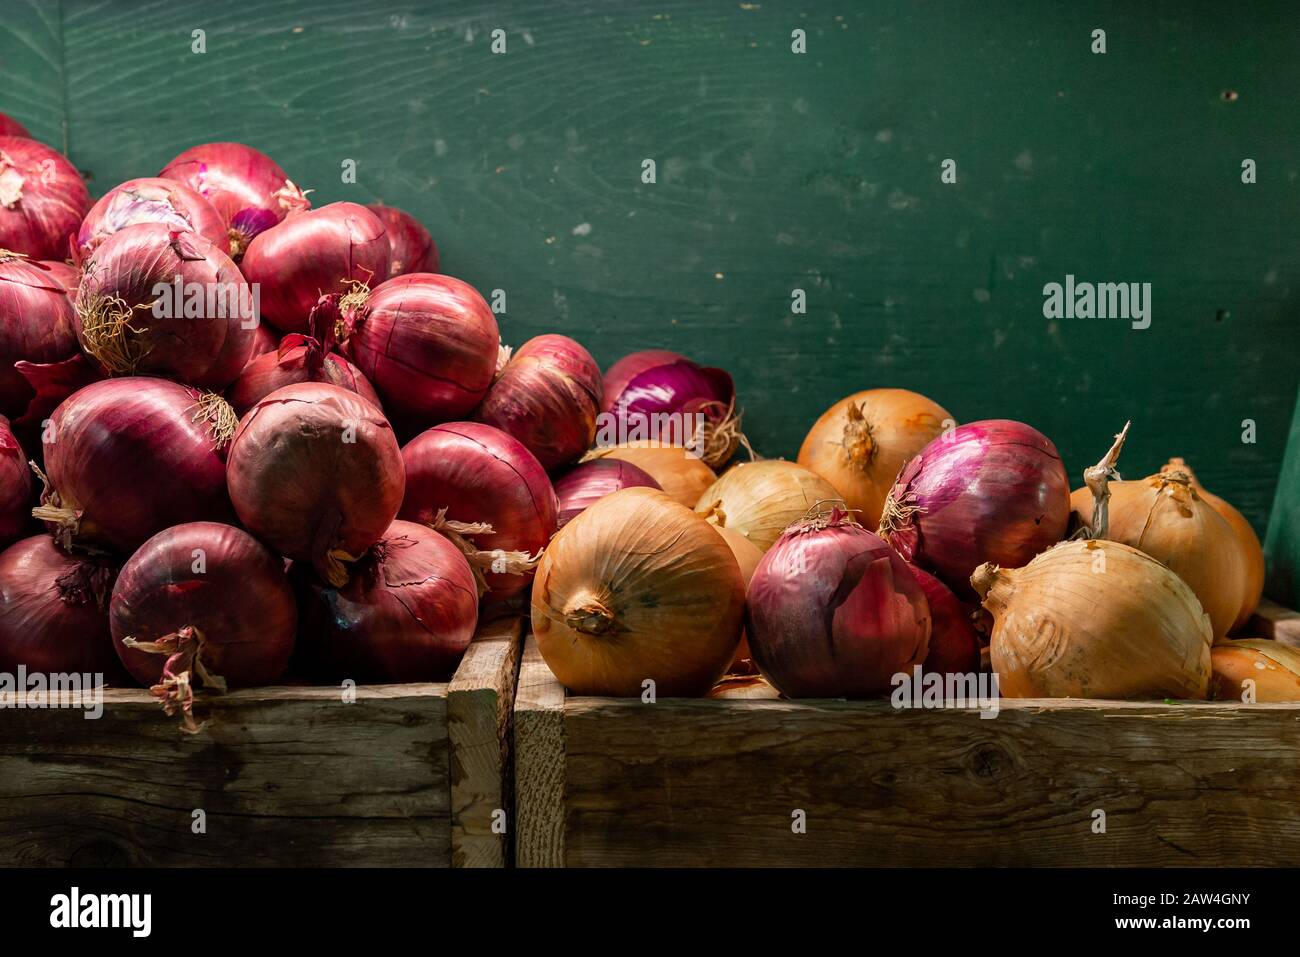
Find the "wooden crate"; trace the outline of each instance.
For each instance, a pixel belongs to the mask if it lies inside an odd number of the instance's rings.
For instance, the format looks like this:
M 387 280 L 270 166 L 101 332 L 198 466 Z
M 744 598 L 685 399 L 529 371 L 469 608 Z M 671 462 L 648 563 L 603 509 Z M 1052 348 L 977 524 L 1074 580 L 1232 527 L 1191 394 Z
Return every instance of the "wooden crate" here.
M 516 862 L 520 866 L 908 866 L 1300 866 L 1300 705 L 1004 700 L 997 718 L 983 720 L 975 710 L 894 710 L 887 701 L 658 700 L 568 697 L 528 638 L 515 703 Z M 806 833 L 794 833 L 798 811 L 806 814 Z M 1105 833 L 1094 833 L 1097 811 L 1104 812 Z
M 120 864 L 163 866 L 506 866 L 510 842 L 499 823 L 509 805 L 509 721 L 521 642 L 520 619 L 506 617 L 483 625 L 450 683 L 359 686 L 354 704 L 344 704 L 337 687 L 269 687 L 203 698 L 196 709 L 210 722 L 198 735 L 183 735 L 146 691 L 106 690 L 102 717 L 90 721 L 77 709 L 0 711 L 0 865 L 12 866 Z M 195 811 L 202 810 L 207 832 L 194 834 Z

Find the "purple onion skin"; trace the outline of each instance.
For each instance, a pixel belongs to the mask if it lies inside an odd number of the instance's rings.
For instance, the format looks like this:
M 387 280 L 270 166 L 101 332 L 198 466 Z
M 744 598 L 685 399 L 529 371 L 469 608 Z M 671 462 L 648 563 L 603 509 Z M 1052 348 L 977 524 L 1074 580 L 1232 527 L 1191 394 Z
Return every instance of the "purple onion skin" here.
M 924 671 L 942 674 L 971 674 L 978 671 L 980 660 L 980 644 L 971 619 L 971 610 L 962 604 L 949 588 L 932 575 L 920 568 L 912 567 L 911 571 L 925 594 L 932 621 L 929 649 L 924 665 Z
M 684 357 L 660 351 L 651 351 L 626 357 L 610 369 L 609 374 L 615 381 L 606 384 L 604 394 L 606 411 L 616 415 L 622 429 L 649 429 L 652 415 L 677 413 L 691 415 L 701 411 L 711 421 L 722 420 L 735 397 L 734 381 L 725 370 L 701 366 Z
M 23 449 L 14 435 L 6 418 L 0 414 L 0 548 L 18 537 L 26 527 L 29 515 L 32 486 L 32 475 Z
M 753 657 L 763 675 L 788 698 L 873 698 L 890 692 L 894 674 L 908 673 L 927 656 L 931 622 L 923 590 L 904 561 L 877 535 L 835 516 L 824 528 L 806 522 L 790 527 L 764 556 L 754 573 L 747 592 L 746 633 Z
M 903 557 L 932 572 L 962 600 L 975 598 L 969 577 L 980 564 L 990 561 L 1007 568 L 1018 568 L 1066 536 L 1069 513 L 1070 482 L 1054 443 L 1028 425 L 1011 420 L 988 420 L 965 424 L 933 440 L 902 469 L 890 494 L 890 502 L 918 507 L 889 533 L 889 541 Z
M 657 489 L 662 488 L 648 473 L 633 464 L 612 458 L 592 460 L 578 465 L 555 481 L 555 492 L 559 501 L 558 527 L 562 527 L 592 504 L 605 496 L 629 487 L 647 487 Z
M 439 257 L 437 248 L 429 232 L 415 217 L 401 209 L 380 204 L 371 204 L 366 207 L 378 217 L 384 226 L 390 242 L 391 252 L 389 278 L 409 273 L 437 273 L 439 269 Z

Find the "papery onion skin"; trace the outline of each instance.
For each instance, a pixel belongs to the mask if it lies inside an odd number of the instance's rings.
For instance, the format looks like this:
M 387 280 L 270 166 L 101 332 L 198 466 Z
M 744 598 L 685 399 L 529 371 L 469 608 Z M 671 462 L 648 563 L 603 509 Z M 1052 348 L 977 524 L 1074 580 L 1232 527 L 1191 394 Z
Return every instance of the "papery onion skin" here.
M 646 488 L 628 488 L 601 499 L 558 532 L 540 562 L 532 594 L 532 625 L 542 656 L 558 680 L 576 694 L 640 697 L 651 680 L 656 698 L 704 695 L 713 687 L 733 658 L 742 626 L 744 587 L 736 561 L 718 532 L 662 492 Z
M 347 336 L 343 351 L 372 383 L 390 411 L 424 426 L 465 416 L 484 398 L 495 377 L 500 347 L 499 327 L 489 306 L 472 286 L 450 276 L 412 272 L 384 282 L 357 304 L 343 305 Z
M 616 459 L 594 459 L 577 465 L 555 481 L 554 488 L 558 501 L 557 527 L 562 527 L 588 507 L 607 495 L 627 487 L 644 487 L 660 489 L 659 485 L 649 474 L 631 463 Z
M 228 521 L 232 516 L 226 489 L 225 448 L 221 422 L 203 416 L 209 408 L 215 417 L 224 403 L 208 403 L 199 392 L 163 379 L 130 377 L 98 381 L 74 393 L 54 411 L 49 429 L 52 441 L 43 444 L 44 470 L 51 484 L 40 501 L 64 511 L 60 521 L 47 523 L 63 545 L 74 542 L 130 554 L 149 537 L 168 527 L 193 521 Z
M 81 277 L 81 272 L 80 268 L 64 261 L 58 260 L 38 260 L 33 263 L 45 272 L 49 278 L 53 280 L 66 291 L 70 298 L 75 296 Z
M 666 445 L 652 441 L 644 440 L 619 445 L 597 446 L 588 453 L 587 460 L 614 459 L 630 463 L 650 475 L 673 500 L 692 509 L 703 494 L 717 479 L 717 475 L 695 453 L 680 446 Z
M 38 436 L 44 422 L 65 399 L 86 386 L 103 379 L 103 374 L 96 364 L 81 352 L 67 359 L 51 363 L 16 362 L 13 367 L 23 378 L 33 393 L 24 413 L 12 421 L 15 428 L 34 449 L 40 440 Z
M 381 204 L 370 204 L 366 207 L 383 223 L 390 243 L 391 253 L 388 278 L 409 273 L 437 273 L 439 269 L 439 257 L 437 248 L 429 232 L 415 217 L 401 209 Z
M 914 566 L 909 567 L 924 592 L 931 617 L 931 633 L 928 652 L 922 667 L 926 673 L 967 675 L 978 673 L 980 662 L 980 643 L 968 610 L 944 584 L 924 570 Z
M 117 568 L 105 558 L 73 555 L 58 548 L 49 535 L 37 535 L 14 543 L 0 553 L 0 672 L 14 674 L 21 665 L 30 673 L 103 673 L 107 682 L 116 685 L 126 683 L 126 675 L 114 653 L 107 608 Z
M 126 227 L 106 238 L 84 265 L 84 275 L 76 296 L 77 334 L 83 348 L 105 373 L 115 375 L 159 375 L 201 388 L 221 389 L 238 376 L 251 355 L 256 320 L 253 294 L 234 262 L 216 246 L 195 232 L 178 232 L 161 223 L 145 223 Z
M 478 550 L 535 554 L 542 550 L 556 530 L 558 503 L 552 485 L 540 463 L 518 440 L 490 426 L 472 422 L 452 422 L 436 426 L 420 434 L 403 448 L 402 457 L 406 473 L 406 492 L 399 517 L 406 521 L 431 525 L 444 508 L 448 520 L 469 524 L 488 523 L 494 531 L 470 536 Z M 532 573 L 502 573 L 485 571 L 492 598 L 504 598 L 522 591 L 532 580 Z
M 705 697 L 712 699 L 733 700 L 779 700 L 781 696 L 764 677 L 757 674 L 736 674 L 732 673 L 723 677 Z
M 754 574 L 747 593 L 746 630 L 754 660 L 767 680 L 785 696 L 796 698 L 872 698 L 889 692 L 896 674 L 906 674 L 926 659 L 932 623 L 923 590 L 904 561 L 881 539 L 836 510 L 828 516 L 795 524 L 767 551 Z
M 314 579 L 300 580 L 303 626 L 295 666 L 316 680 L 334 682 L 351 679 L 361 683 L 393 683 L 450 680 L 473 637 L 478 622 L 478 598 L 476 580 L 464 555 L 449 540 L 425 526 L 399 520 L 392 523 L 380 542 L 356 565 L 347 585 L 337 590 Z
M 841 501 L 837 492 L 825 479 L 794 463 L 780 460 L 762 460 L 733 466 L 702 494 L 694 509 L 715 524 L 739 531 L 764 552 L 769 549 L 789 526 L 803 518 L 818 503 Z
M 1063 697 L 1109 699 L 1205 699 L 1211 672 L 1211 626 L 1194 593 L 1178 576 L 1152 557 L 1126 545 L 1106 540 L 1078 540 L 1057 544 L 1020 569 L 1001 569 L 989 563 L 977 569 L 971 580 L 994 619 L 991 637 L 991 660 L 1003 697 Z
M 269 685 L 284 674 L 292 652 L 297 628 L 297 606 L 281 560 L 243 530 L 219 523 L 195 522 L 166 529 L 146 541 L 123 566 L 113 590 L 109 613 L 114 647 L 124 666 L 139 683 L 148 687 L 161 679 L 166 656 L 124 646 L 125 638 L 151 643 L 188 626 L 201 632 L 200 660 L 211 673 L 225 679 L 232 687 Z
M 880 522 L 882 507 L 901 468 L 956 420 L 943 408 L 921 394 L 902 389 L 884 388 L 858 392 L 832 405 L 810 429 L 801 446 L 796 462 L 827 479 L 864 525 L 874 530 Z
M 601 392 L 600 368 L 585 348 L 567 336 L 547 334 L 529 340 L 513 354 L 487 393 L 474 415 L 475 419 L 500 429 L 520 440 L 549 471 L 573 461 L 589 448 L 595 435 Z
M 960 426 L 932 441 L 902 469 L 885 505 L 879 532 L 904 558 L 935 574 L 960 598 L 973 598 L 969 579 L 976 566 L 988 561 L 1009 568 L 1020 567 L 1065 536 L 1070 515 L 1070 488 L 1065 468 L 1053 443 L 1032 427 L 1012 420 L 985 420 Z
M 174 230 L 197 232 L 228 256 L 231 251 L 226 222 L 213 206 L 197 192 L 182 183 L 164 178 L 137 178 L 125 182 L 113 188 L 95 203 L 81 224 L 76 243 L 77 256 L 82 260 L 91 255 L 106 238 L 129 226 L 144 223 L 161 223 Z
M 14 420 L 23 416 L 36 393 L 13 364 L 20 361 L 38 364 L 58 363 L 80 355 L 72 303 L 54 273 L 22 258 L 0 252 L 0 414 Z
M 32 480 L 27 458 L 6 417 L 0 414 L 0 548 L 17 539 L 26 526 L 29 516 Z
M 276 350 L 262 354 L 249 362 L 240 375 L 227 389 L 226 396 L 238 416 L 242 416 L 259 401 L 274 391 L 285 386 L 302 382 L 324 382 L 335 385 L 361 396 L 381 408 L 379 397 L 365 378 L 345 357 L 333 352 L 326 352 L 321 342 L 313 337 L 290 333 L 281 342 Z
M 15 119 L 3 113 L 0 113 L 0 136 L 14 136 L 30 138 L 30 134 L 26 128 Z
M 723 527 L 714 526 L 727 544 L 737 561 L 747 589 L 764 553 L 740 532 Z M 730 674 L 749 674 L 757 670 L 746 636 L 743 632 L 732 662 L 728 670 Z
M 310 315 L 322 295 L 347 293 L 355 282 L 369 286 L 382 282 L 389 271 L 390 247 L 383 225 L 364 205 L 340 201 L 312 210 L 292 213 L 285 220 L 257 236 L 245 251 L 240 266 L 247 281 L 260 285 L 262 318 L 283 332 L 308 333 Z
M 1243 701 L 1250 703 L 1300 702 L 1300 651 L 1272 640 L 1242 639 L 1215 643 L 1211 649 L 1212 669 L 1209 696 L 1212 700 Z
M 300 383 L 281 388 L 262 399 L 242 417 L 230 449 L 227 471 L 231 498 L 242 525 L 286 558 L 311 563 L 318 575 L 337 588 L 347 581 L 345 562 L 358 560 L 381 538 L 396 515 L 406 487 L 401 452 L 392 429 L 379 408 L 357 394 L 327 383 Z
M 0 136 L 0 248 L 25 255 L 35 260 L 60 259 L 68 254 L 70 237 L 74 235 L 90 206 L 90 197 L 80 174 L 62 154 L 31 138 L 16 136 Z

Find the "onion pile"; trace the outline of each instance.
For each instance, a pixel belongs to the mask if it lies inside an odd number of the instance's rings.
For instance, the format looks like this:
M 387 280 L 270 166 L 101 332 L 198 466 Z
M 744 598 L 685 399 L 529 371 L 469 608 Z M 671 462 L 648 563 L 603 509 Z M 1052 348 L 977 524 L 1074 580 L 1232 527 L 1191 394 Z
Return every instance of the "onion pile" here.
M 31 474 L 26 457 L 6 418 L 0 414 L 0 548 L 18 537 L 26 525 L 30 507 L 31 487 Z
M 366 207 L 381 221 L 388 236 L 391 251 L 388 278 L 408 273 L 437 273 L 439 269 L 438 250 L 428 230 L 414 217 L 403 210 L 380 204 L 371 204 Z
M 303 629 L 297 659 L 305 673 L 319 680 L 340 681 L 349 678 L 359 682 L 445 681 L 450 678 L 473 637 L 478 619 L 478 595 L 475 577 L 463 553 L 445 537 L 424 526 L 398 520 L 391 524 L 383 537 L 355 567 L 348 583 L 340 589 L 309 579 L 303 583 Z
M 343 563 L 360 559 L 381 537 L 396 516 L 405 486 L 401 452 L 391 428 L 378 407 L 356 394 L 328 383 L 300 383 L 279 389 L 257 402 L 241 419 L 230 448 L 227 472 L 232 503 L 243 526 L 286 558 L 310 563 L 324 580 L 337 588 L 346 583 L 349 574 Z
M 0 414 L 14 420 L 25 414 L 37 392 L 14 364 L 25 361 L 28 367 L 64 362 L 79 355 L 74 309 L 65 290 L 54 273 L 11 252 L 0 250 Z
M 702 494 L 694 509 L 716 525 L 738 531 L 764 552 L 771 547 L 788 526 L 801 519 L 819 503 L 839 501 L 838 493 L 827 481 L 809 470 L 793 463 L 777 460 L 764 460 L 736 465 L 726 472 Z
M 647 473 L 631 463 L 610 458 L 591 460 L 578 465 L 555 481 L 554 489 L 558 502 L 557 526 L 561 527 L 592 504 L 610 494 L 627 487 L 645 487 L 659 489 L 658 483 Z
M 80 174 L 63 155 L 47 146 L 24 136 L 0 135 L 0 248 L 25 255 L 33 259 L 60 259 L 68 254 L 70 239 L 76 232 L 90 205 L 89 195 Z
M 956 424 L 947 411 L 922 395 L 902 389 L 875 389 L 856 393 L 831 406 L 810 429 L 799 451 L 797 463 L 825 478 L 864 524 L 873 529 L 879 525 L 883 505 L 901 468 L 946 428 Z
M 532 626 L 542 656 L 558 680 L 576 694 L 640 697 L 653 685 L 654 697 L 698 696 L 710 691 L 734 657 L 742 624 L 744 585 L 735 558 L 717 531 L 661 491 L 629 487 L 594 504 L 559 531 L 541 559 L 532 593 Z
M 612 459 L 629 463 L 650 475 L 663 491 L 680 504 L 693 508 L 707 489 L 717 480 L 716 474 L 696 455 L 682 447 L 646 440 L 627 444 L 596 447 L 589 452 L 586 460 Z
M 924 592 L 905 562 L 882 540 L 838 508 L 792 525 L 765 554 L 750 582 L 745 620 L 749 645 L 760 671 L 775 688 L 788 697 L 874 697 L 889 691 L 895 674 L 908 673 L 926 659 L 932 625 Z
M 513 354 L 483 400 L 474 417 L 511 435 L 523 443 L 548 471 L 575 460 L 587 450 L 596 434 L 596 419 L 601 398 L 601 375 L 596 362 L 583 347 L 569 337 L 550 334 L 531 339 Z
M 1211 649 L 1212 673 L 1209 697 L 1214 700 L 1260 702 L 1300 702 L 1300 651 L 1276 641 L 1256 639 L 1244 639 L 1215 643 Z
M 199 194 L 182 183 L 162 178 L 140 178 L 127 181 L 112 189 L 96 202 L 82 223 L 77 239 L 75 252 L 79 261 L 89 257 L 105 239 L 129 226 L 145 223 L 160 223 L 175 231 L 192 231 L 204 237 L 225 254 L 230 253 L 230 243 L 225 221 L 212 205 Z
M 239 376 L 227 389 L 226 396 L 237 415 L 243 415 L 254 405 L 272 392 L 285 386 L 305 382 L 325 382 L 356 393 L 379 407 L 380 401 L 373 388 L 361 373 L 347 359 L 335 352 L 327 351 L 328 345 L 314 336 L 289 334 L 273 349 L 251 359 Z
M 987 420 L 960 426 L 930 442 L 899 474 L 882 510 L 880 534 L 907 560 L 931 571 L 960 597 L 972 596 L 969 577 L 978 565 L 988 561 L 1010 568 L 1020 567 L 1065 536 L 1070 515 L 1070 489 L 1063 463 L 1053 443 L 1028 425 L 1010 420 Z

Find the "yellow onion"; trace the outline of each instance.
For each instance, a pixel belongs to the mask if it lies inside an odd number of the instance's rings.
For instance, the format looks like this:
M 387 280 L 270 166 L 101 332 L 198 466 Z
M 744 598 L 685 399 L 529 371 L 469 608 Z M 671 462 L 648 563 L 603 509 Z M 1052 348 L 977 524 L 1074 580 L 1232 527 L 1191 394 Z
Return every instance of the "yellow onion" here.
M 640 440 L 612 446 L 598 447 L 589 451 L 583 460 L 608 457 L 628 462 L 648 473 L 673 500 L 689 508 L 694 507 L 700 496 L 717 478 L 716 473 L 697 456 L 680 446 L 668 445 L 652 440 Z
M 858 392 L 834 404 L 817 420 L 804 439 L 796 461 L 826 479 L 850 508 L 858 510 L 858 520 L 872 530 L 878 526 L 885 501 L 902 466 L 954 422 L 947 411 L 923 395 L 903 389 L 885 388 Z
M 724 677 L 710 691 L 706 697 L 713 699 L 756 700 L 777 700 L 781 697 L 778 691 L 760 675 L 740 675 L 732 674 Z
M 531 617 L 540 652 L 559 681 L 580 695 L 642 696 L 650 679 L 657 697 L 705 695 L 733 660 L 741 632 L 745 588 L 737 562 L 718 531 L 661 491 L 644 487 L 622 489 L 596 502 L 564 526 L 551 541 L 538 566 L 532 593 Z
M 746 590 L 764 553 L 739 532 L 733 529 L 715 526 L 731 550 L 739 565 Z M 729 673 L 740 675 L 756 672 L 757 668 L 753 661 L 747 640 L 743 633 L 732 663 L 729 669 Z
M 800 465 L 782 460 L 762 460 L 736 465 L 726 472 L 702 494 L 694 508 L 713 524 L 738 531 L 765 553 L 789 525 L 802 519 L 812 507 L 822 502 L 841 501 L 839 494 L 827 480 Z
M 1213 675 L 1211 679 L 1210 698 L 1217 700 L 1264 702 L 1300 702 L 1300 651 L 1272 640 L 1244 639 L 1216 643 L 1211 650 Z M 1246 680 L 1254 682 L 1248 696 Z
M 1233 529 L 1238 539 L 1245 576 L 1242 605 L 1232 626 L 1232 631 L 1237 631 L 1245 625 L 1253 614 L 1262 596 L 1265 580 L 1265 560 L 1260 540 L 1248 520 L 1231 504 L 1205 489 L 1192 471 L 1181 458 L 1171 458 L 1161 472 L 1182 471 L 1187 474 L 1193 487 L 1205 502 L 1223 517 Z
M 1107 540 L 1077 540 L 1058 544 L 1019 569 L 1003 569 L 987 562 L 973 573 L 971 582 L 994 619 L 991 641 L 992 666 L 1004 697 L 1064 697 L 1118 699 L 1151 698 L 1205 699 L 1210 677 L 1211 626 L 1194 593 L 1183 580 L 1155 559 L 1130 546 Z
M 1210 618 L 1215 639 L 1225 636 L 1242 607 L 1246 575 L 1236 534 L 1226 520 L 1200 496 L 1185 471 L 1167 471 L 1136 481 L 1109 481 L 1109 524 L 1102 537 L 1137 548 L 1168 566 L 1189 585 Z M 1071 494 L 1071 508 L 1082 516 L 1090 513 L 1092 494 L 1085 485 Z

